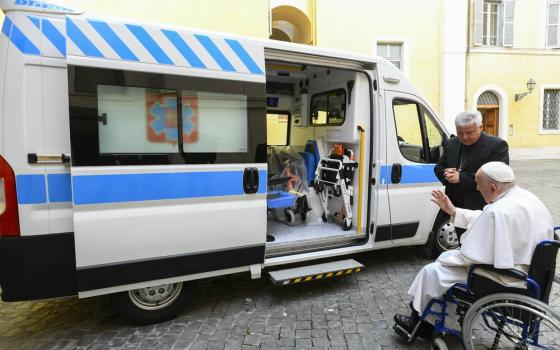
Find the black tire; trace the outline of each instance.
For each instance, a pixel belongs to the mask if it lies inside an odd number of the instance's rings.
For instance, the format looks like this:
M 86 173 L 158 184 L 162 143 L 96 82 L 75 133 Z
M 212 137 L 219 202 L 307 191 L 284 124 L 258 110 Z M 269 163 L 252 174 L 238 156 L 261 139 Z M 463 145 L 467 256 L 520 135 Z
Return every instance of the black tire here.
M 327 219 L 327 217 L 326 213 L 323 213 L 322 216 L 322 220 L 325 224 L 328 220 Z
M 348 219 L 344 219 L 343 224 L 343 230 L 345 231 L 349 231 L 352 227 L 352 221 Z
M 340 187 L 338 186 L 334 186 L 333 189 L 333 195 L 336 197 L 340 197 L 342 195 L 342 191 Z
M 440 211 L 437 216 L 432 229 L 431 238 L 428 242 L 428 248 L 433 258 L 437 258 L 442 252 L 455 249 L 459 246 L 459 236 L 450 222 L 450 217 L 444 211 Z
M 436 350 L 448 350 L 448 348 L 445 342 L 441 336 L 435 336 L 432 341 L 431 348 L 431 349 Z
M 286 207 L 285 212 L 286 223 L 291 226 L 295 224 L 295 214 L 292 208 L 287 208 Z
M 159 286 L 112 294 L 111 299 L 113 307 L 120 317 L 133 324 L 137 325 L 141 325 L 157 323 L 169 320 L 180 314 L 191 300 L 196 286 L 196 282 L 178 282 L 178 283 Z M 169 303 L 160 308 L 152 305 L 151 308 L 148 304 L 141 306 L 139 294 L 147 290 L 165 286 L 172 286 L 174 285 L 180 286 L 176 294 L 173 295 L 173 298 L 169 298 Z
M 301 220 L 302 222 L 306 222 L 308 217 L 308 216 L 307 212 L 304 211 L 300 213 Z

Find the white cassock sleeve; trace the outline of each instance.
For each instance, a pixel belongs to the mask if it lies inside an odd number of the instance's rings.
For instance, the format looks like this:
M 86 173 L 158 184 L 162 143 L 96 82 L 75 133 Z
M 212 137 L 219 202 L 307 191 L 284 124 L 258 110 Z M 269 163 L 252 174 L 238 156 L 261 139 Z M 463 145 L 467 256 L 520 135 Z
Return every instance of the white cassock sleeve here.
M 456 213 L 454 217 L 452 222 L 456 227 L 464 229 L 468 229 L 472 221 L 481 215 L 482 211 L 480 210 L 471 210 L 459 208 L 456 208 Z

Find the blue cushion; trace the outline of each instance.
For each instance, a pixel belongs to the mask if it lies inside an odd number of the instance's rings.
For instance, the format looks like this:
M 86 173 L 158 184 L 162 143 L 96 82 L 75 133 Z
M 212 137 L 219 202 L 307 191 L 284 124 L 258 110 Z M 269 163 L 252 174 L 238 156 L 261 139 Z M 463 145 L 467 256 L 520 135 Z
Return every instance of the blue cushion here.
M 316 164 L 315 163 L 315 158 L 313 154 L 308 152 L 300 152 L 300 154 L 303 158 L 307 173 L 307 180 L 308 184 L 312 183 L 314 176 Z
M 269 191 L 267 194 L 267 205 L 268 209 L 275 209 L 292 207 L 297 199 L 296 195 L 285 191 Z
M 313 166 L 310 170 L 308 167 L 308 178 L 310 178 L 310 174 L 312 174 L 310 183 L 313 181 L 315 172 L 319 163 L 321 159 L 321 156 L 318 149 L 317 142 L 314 140 L 308 140 L 305 146 L 305 152 L 310 153 L 314 156 L 314 161 Z

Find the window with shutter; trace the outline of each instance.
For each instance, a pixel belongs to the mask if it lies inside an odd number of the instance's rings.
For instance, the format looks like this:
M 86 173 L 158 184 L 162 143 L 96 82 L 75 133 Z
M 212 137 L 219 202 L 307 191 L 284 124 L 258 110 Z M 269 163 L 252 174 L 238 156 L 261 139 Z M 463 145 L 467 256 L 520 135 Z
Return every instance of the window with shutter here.
M 474 23 L 474 36 L 473 45 L 478 46 L 483 45 L 484 14 L 484 4 L 485 6 L 484 0 L 475 0 Z
M 513 46 L 514 17 L 515 7 L 515 0 L 505 0 L 503 4 L 504 13 L 503 20 L 503 46 Z
M 402 43 L 384 43 L 378 42 L 377 47 L 377 55 L 382 57 L 386 59 L 392 63 L 398 68 L 402 70 L 402 60 L 403 62 L 402 53 Z
M 474 45 L 489 46 L 513 46 L 514 40 L 514 22 L 515 0 L 475 0 L 474 29 Z
M 560 48 L 560 1 L 552 1 L 548 3 L 547 12 L 546 45 L 549 48 Z
M 560 131 L 560 89 L 545 89 L 543 99 L 543 111 L 541 129 L 543 131 Z

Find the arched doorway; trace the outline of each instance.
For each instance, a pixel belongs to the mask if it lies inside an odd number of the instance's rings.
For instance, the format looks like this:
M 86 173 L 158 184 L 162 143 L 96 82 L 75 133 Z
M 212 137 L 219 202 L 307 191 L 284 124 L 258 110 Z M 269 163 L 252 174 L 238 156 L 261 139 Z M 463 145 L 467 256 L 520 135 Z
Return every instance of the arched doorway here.
M 484 91 L 479 97 L 477 103 L 477 109 L 481 112 L 483 120 L 483 131 L 491 135 L 498 136 L 499 134 L 499 100 L 497 96 L 491 91 Z
M 271 39 L 306 44 L 312 44 L 312 35 L 311 22 L 306 14 L 294 6 L 282 5 L 272 9 L 271 13 L 272 21 L 272 32 L 269 39 Z

